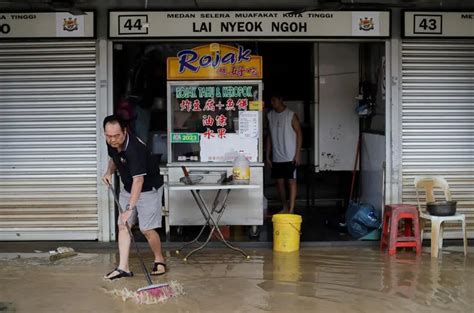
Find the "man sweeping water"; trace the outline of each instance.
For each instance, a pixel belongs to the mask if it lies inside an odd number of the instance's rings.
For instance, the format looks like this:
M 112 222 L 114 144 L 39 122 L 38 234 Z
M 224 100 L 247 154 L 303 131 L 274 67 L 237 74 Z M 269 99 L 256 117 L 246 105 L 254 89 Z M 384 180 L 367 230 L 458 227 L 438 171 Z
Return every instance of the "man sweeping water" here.
M 167 271 L 161 249 L 161 243 L 159 235 L 155 229 L 161 227 L 162 215 L 161 209 L 163 190 L 163 179 L 160 174 L 158 157 L 152 154 L 143 142 L 128 132 L 125 122 L 117 116 L 111 115 L 104 119 L 103 124 L 107 145 L 109 161 L 107 170 L 102 179 L 105 184 L 112 185 L 112 176 L 118 169 L 124 188 L 120 193 L 120 206 L 125 209 L 118 217 L 118 227 L 119 265 L 103 277 L 112 280 L 125 277 L 133 277 L 129 267 L 129 252 L 132 238 L 126 224 L 130 226 L 135 224 L 138 216 L 140 230 L 146 238 L 154 255 L 154 261 L 151 271 L 151 275 L 162 275 Z

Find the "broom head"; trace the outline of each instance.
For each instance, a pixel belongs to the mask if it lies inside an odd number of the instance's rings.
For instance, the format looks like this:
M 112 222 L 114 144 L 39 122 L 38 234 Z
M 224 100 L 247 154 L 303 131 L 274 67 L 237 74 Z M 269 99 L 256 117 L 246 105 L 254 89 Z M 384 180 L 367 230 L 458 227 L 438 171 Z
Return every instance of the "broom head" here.
M 168 298 L 176 296 L 176 292 L 169 283 L 162 283 L 164 284 L 160 284 L 150 285 L 146 287 L 141 288 L 137 290 L 137 293 L 142 296 L 148 295 L 149 296 L 159 298 Z

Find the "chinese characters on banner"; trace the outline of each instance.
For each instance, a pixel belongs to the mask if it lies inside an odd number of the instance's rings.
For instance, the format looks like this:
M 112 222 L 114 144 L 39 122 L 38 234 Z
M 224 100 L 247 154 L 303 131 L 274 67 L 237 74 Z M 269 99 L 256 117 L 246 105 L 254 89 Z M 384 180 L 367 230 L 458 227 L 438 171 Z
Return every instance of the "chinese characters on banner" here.
M 256 100 L 258 85 L 213 85 L 211 86 L 177 86 L 175 93 L 179 108 L 179 112 L 194 114 L 200 116 L 201 135 L 208 139 L 216 137 L 221 139 L 225 138 L 228 131 L 235 131 L 237 125 L 231 125 L 232 118 L 238 117 L 239 111 L 247 111 L 249 108 L 249 102 Z

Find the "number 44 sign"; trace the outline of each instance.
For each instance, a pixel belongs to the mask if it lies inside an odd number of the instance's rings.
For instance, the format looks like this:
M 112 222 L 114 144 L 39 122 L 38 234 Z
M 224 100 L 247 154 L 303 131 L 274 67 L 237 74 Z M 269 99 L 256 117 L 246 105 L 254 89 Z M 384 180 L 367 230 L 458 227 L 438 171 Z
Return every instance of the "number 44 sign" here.
M 118 31 L 119 35 L 122 34 L 132 35 L 135 34 L 139 35 L 148 34 L 148 15 L 144 14 L 145 15 L 119 15 L 119 24 L 118 22 L 119 27 Z

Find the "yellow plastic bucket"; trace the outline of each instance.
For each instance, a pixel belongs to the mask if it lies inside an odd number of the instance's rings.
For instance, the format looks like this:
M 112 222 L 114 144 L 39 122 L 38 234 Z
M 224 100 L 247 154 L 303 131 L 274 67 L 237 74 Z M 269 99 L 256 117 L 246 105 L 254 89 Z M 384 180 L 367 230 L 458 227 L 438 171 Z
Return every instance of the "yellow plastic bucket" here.
M 291 252 L 299 250 L 300 234 L 301 225 L 302 219 L 300 215 L 292 214 L 276 214 L 272 216 L 273 228 L 273 250 L 279 252 Z

